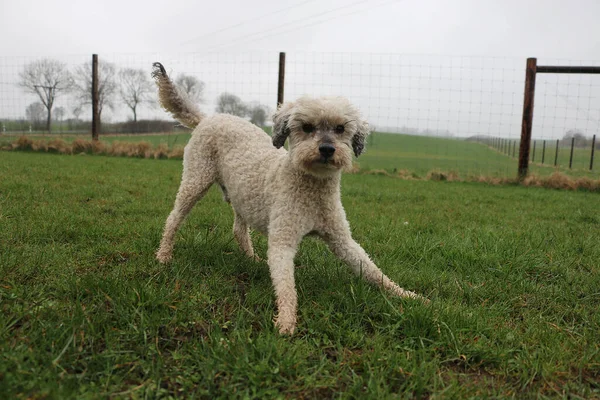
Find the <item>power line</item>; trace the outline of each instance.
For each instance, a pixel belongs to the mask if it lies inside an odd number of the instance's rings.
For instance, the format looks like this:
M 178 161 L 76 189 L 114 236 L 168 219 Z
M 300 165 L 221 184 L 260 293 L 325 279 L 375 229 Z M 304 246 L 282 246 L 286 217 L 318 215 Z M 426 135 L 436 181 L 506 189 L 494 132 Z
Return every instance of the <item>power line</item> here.
M 225 44 L 211 46 L 206 50 L 210 51 L 222 47 L 228 47 L 235 44 L 244 43 L 253 40 L 258 40 L 249 38 L 269 32 L 271 33 L 257 39 L 259 40 L 271 36 L 303 28 L 303 27 L 315 25 L 340 17 L 353 14 L 365 10 L 360 10 L 345 14 L 338 15 L 318 22 L 304 25 L 281 32 L 272 32 L 274 30 L 294 24 L 319 17 L 328 14 L 355 6 L 359 4 L 370 2 L 367 0 L 360 0 L 344 6 L 336 8 L 323 12 L 300 18 L 293 21 L 284 23 L 270 28 L 253 33 L 244 35 L 230 40 Z M 391 2 L 400 1 L 398 0 L 394 0 Z
M 370 6 L 370 7 L 366 9 L 362 9 L 354 11 L 339 15 L 319 21 L 307 24 L 294 28 L 278 32 L 278 33 L 271 34 L 260 37 L 255 40 L 261 40 L 275 35 L 276 34 L 283 34 L 308 27 L 318 25 L 338 18 L 347 16 L 359 13 L 359 12 L 368 11 L 393 3 L 402 1 L 404 0 L 392 0 L 390 1 L 385 1 L 374 6 Z
M 245 20 L 233 25 L 210 32 L 203 34 L 192 39 L 190 39 L 180 43 L 179 45 L 185 45 L 198 40 L 220 33 L 236 28 L 245 24 L 249 22 L 256 22 L 257 20 L 272 16 L 298 7 L 317 0 L 308 0 L 296 4 L 286 8 L 275 11 Z

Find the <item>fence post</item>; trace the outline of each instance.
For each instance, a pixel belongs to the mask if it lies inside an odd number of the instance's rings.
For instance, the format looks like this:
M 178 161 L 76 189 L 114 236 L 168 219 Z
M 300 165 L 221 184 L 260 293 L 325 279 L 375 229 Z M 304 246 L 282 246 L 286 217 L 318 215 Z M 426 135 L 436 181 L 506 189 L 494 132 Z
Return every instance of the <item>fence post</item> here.
M 526 66 L 526 74 L 524 96 L 524 101 L 522 122 L 521 139 L 519 152 L 518 171 L 518 175 L 519 179 L 524 179 L 528 172 L 529 153 L 532 129 L 533 113 L 534 104 L 535 84 L 537 64 L 537 58 L 528 58 Z
M 546 142 L 547 141 L 543 140 L 543 146 L 542 159 L 541 163 L 543 166 L 545 159 L 545 154 Z
M 574 146 L 575 138 L 574 136 L 572 139 L 571 145 L 570 156 L 569 165 L 569 169 L 573 168 L 572 167 L 573 155 Z
M 91 92 L 92 100 L 92 140 L 97 142 L 100 128 L 99 101 L 99 88 L 98 65 L 98 54 L 93 54 L 92 59 L 92 94 Z
M 556 144 L 555 158 L 554 162 L 554 166 L 557 166 L 558 153 L 559 149 L 559 139 L 557 139 Z
M 285 52 L 279 52 L 279 66 L 278 83 L 277 104 L 278 108 L 284 101 L 284 91 L 285 69 Z
M 534 139 L 533 144 L 532 160 L 531 161 L 532 163 L 535 162 L 536 146 L 536 142 Z
M 591 155 L 590 162 L 590 168 L 589 166 L 590 172 L 593 168 L 594 154 L 595 148 L 596 136 L 594 133 L 592 141 Z

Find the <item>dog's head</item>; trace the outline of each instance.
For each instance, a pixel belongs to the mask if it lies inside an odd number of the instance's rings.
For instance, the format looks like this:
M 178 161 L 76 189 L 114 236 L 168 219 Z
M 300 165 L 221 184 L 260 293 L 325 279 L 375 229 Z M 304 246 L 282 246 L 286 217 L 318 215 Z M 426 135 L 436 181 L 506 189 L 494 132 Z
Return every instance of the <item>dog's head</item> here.
M 362 119 L 359 111 L 344 98 L 338 97 L 309 98 L 303 97 L 294 102 L 283 104 L 274 115 L 274 122 L 272 138 L 274 146 L 278 148 L 282 147 L 288 138 L 289 144 L 290 156 L 294 165 L 314 175 L 321 176 L 344 169 L 350 169 L 352 165 L 352 153 L 358 157 L 364 150 L 366 137 L 369 133 L 369 124 Z

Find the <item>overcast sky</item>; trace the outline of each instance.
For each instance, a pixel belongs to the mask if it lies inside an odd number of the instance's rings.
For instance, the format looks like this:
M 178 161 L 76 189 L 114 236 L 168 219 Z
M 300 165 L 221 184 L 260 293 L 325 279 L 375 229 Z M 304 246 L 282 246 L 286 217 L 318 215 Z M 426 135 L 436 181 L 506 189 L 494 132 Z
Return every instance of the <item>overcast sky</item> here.
M 0 55 L 40 55 L 104 53 L 125 53 L 179 51 L 184 52 L 252 50 L 399 53 L 502 56 L 579 59 L 600 59 L 600 0 L 407 0 L 387 1 L 323 0 L 303 1 L 242 0 L 194 1 L 172 0 L 166 1 L 90 0 L 2 0 L 0 19 Z
M 494 129 L 486 134 L 519 135 L 518 120 L 521 107 L 525 57 L 536 56 L 540 63 L 597 64 L 600 59 L 600 0 L 375 0 L 216 1 L 38 0 L 1 1 L 0 24 L 0 68 L 13 70 L 12 75 L 0 72 L 1 88 L 13 100 L 0 99 L 0 110 L 12 117 L 22 114 L 31 97 L 22 102 L 12 82 L 22 67 L 17 56 L 24 56 L 25 61 L 46 56 L 66 59 L 75 64 L 95 53 L 105 60 L 146 69 L 155 58 L 164 61 L 170 71 L 194 74 L 207 83 L 207 108 L 211 107 L 215 96 L 224 90 L 233 91 L 248 101 L 271 101 L 274 91 L 272 53 L 287 51 L 289 75 L 286 79 L 286 98 L 306 94 L 337 94 L 350 96 L 378 126 L 413 126 L 422 129 L 451 130 L 461 136 L 478 133 L 493 122 Z M 544 77 L 540 89 L 551 95 L 540 98 L 538 105 L 550 103 L 546 111 L 555 121 L 536 121 L 551 127 L 557 126 L 556 116 L 560 114 L 559 129 L 545 135 L 554 137 L 573 124 L 592 131 L 600 128 L 600 111 L 596 110 L 600 81 L 589 77 Z M 244 59 L 250 67 L 243 70 L 231 67 L 228 75 L 223 75 L 224 66 L 240 64 L 233 54 L 256 54 Z M 476 72 L 492 64 L 498 70 L 487 75 Z M 490 56 L 502 59 L 498 64 L 488 62 Z M 443 64 L 451 71 L 447 76 L 438 66 Z M 343 69 L 350 63 L 359 70 Z M 496 93 L 488 89 L 499 82 Z M 579 121 L 568 122 L 569 115 Z M 420 68 L 402 70 L 402 66 Z M 454 117 L 462 114 L 461 122 Z

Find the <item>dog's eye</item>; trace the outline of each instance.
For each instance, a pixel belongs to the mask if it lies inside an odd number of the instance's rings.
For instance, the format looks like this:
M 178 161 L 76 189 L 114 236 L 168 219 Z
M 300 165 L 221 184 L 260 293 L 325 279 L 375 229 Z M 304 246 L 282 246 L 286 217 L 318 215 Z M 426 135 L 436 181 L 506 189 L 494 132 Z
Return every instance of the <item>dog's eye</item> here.
M 303 132 L 308 133 L 312 133 L 314 130 L 314 126 L 311 124 L 306 123 L 302 125 L 302 128 Z
M 339 134 L 344 133 L 345 128 L 344 125 L 338 125 L 334 128 L 334 132 Z

